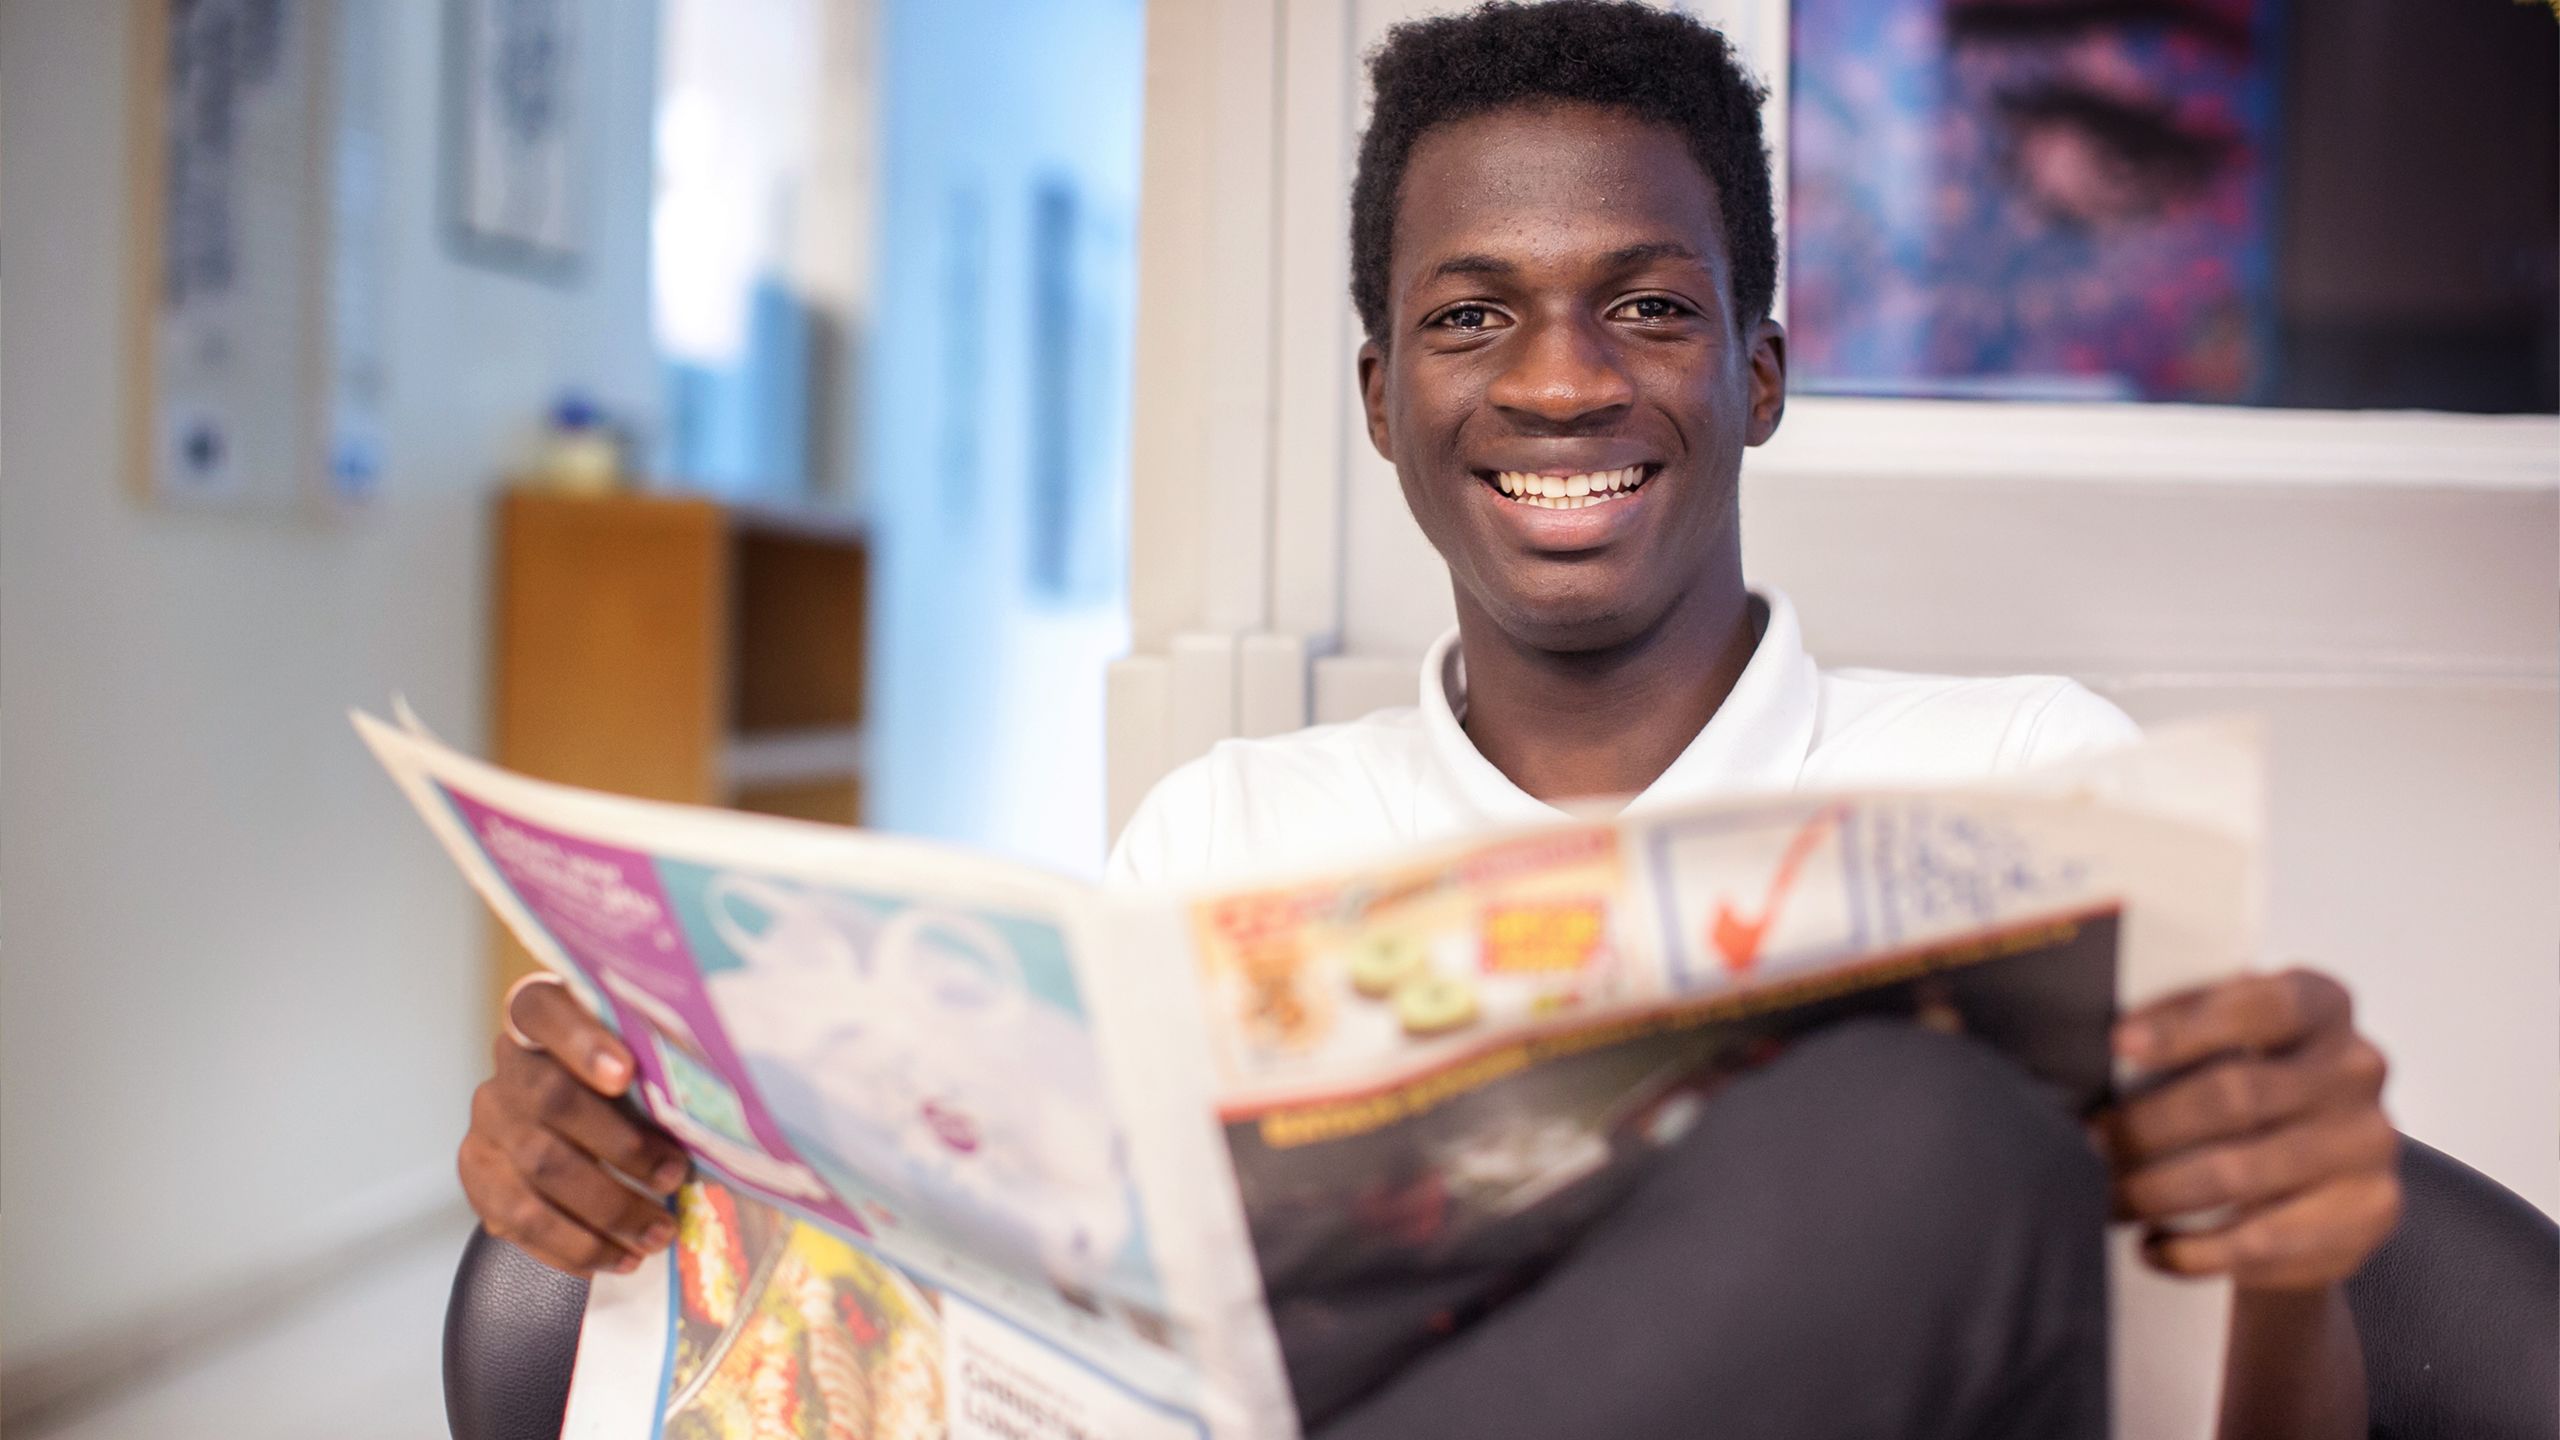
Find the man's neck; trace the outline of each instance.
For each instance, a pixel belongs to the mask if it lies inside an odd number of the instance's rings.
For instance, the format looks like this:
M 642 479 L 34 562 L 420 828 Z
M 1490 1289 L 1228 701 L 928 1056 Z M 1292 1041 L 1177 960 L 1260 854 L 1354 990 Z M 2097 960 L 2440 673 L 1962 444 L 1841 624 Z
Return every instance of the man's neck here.
M 1464 728 L 1480 753 L 1527 794 L 1548 803 L 1636 795 L 1664 773 L 1713 717 L 1749 662 L 1764 624 L 1759 607 L 1736 576 L 1723 584 L 1701 585 L 1645 634 L 1626 644 L 1603 651 L 1558 652 L 1539 649 L 1508 636 L 1460 597 L 1460 629 L 1466 676 Z

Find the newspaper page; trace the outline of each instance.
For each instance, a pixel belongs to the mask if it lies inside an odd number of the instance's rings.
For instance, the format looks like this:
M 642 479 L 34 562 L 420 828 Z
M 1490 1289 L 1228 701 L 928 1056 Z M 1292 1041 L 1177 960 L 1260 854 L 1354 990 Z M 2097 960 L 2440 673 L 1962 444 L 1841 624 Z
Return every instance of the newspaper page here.
M 597 1277 L 563 1434 L 578 1436 L 1071 1435 L 1149 1437 L 1286 1433 L 1286 1400 L 1267 1338 L 1252 1358 L 1256 1296 L 1235 1202 L 1217 1184 L 1209 1109 L 1166 1101 L 1205 1093 L 1205 1057 L 1183 1075 L 1160 985 L 1119 984 L 1122 973 L 1184 973 L 1179 952 L 1133 953 L 1117 939 L 1113 910 L 1088 886 L 960 852 L 833 827 L 633 801 L 524 780 L 445 749 L 427 737 L 358 717 L 366 738 L 476 887 L 542 963 L 557 971 L 633 1050 L 640 1107 L 694 1154 L 700 1179 L 678 1201 L 679 1244 L 630 1277 Z
M 2201 727 L 2006 784 L 1781 796 L 1470 838 L 1359 866 L 1192 892 L 1109 891 L 953 850 L 846 829 L 609 797 L 516 777 L 363 715 L 357 726 L 460 866 L 520 937 L 632 1046 L 640 1106 L 696 1156 L 671 1250 L 593 1286 L 564 1433 L 573 1437 L 1286 1437 L 1384 1383 L 1406 1362 L 1534 1281 L 1693 1124 L 1721 1086 L 1820 1024 L 1877 1013 L 1975 1036 L 2006 1052 L 2079 1113 L 2111 1093 L 2110 1025 L 2121 1007 L 2243 969 L 2255 945 L 2259 791 L 2255 737 L 2244 727 Z M 2228 1290 L 2144 1271 L 2120 1235 L 2110 1261 L 2117 1434 L 2141 1440 L 2213 1434 Z

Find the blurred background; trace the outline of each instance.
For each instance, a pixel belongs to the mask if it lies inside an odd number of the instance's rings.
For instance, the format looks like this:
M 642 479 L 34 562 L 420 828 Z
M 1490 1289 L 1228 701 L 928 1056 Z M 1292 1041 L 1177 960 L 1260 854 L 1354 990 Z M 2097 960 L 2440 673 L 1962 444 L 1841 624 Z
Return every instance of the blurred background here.
M 942 836 L 1088 876 L 1144 788 L 1211 742 L 1410 702 L 1414 658 L 1450 619 L 1445 581 L 1356 423 L 1343 241 L 1363 52 L 1419 2 L 1321 0 L 0 0 L 0 1428 L 36 1436 L 443 1434 L 435 1368 L 443 1287 L 467 1226 L 450 1165 L 513 957 L 347 730 L 344 711 L 404 695 L 448 740 L 533 772 L 626 791 Z M 1772 87 L 1796 401 L 1744 480 L 1754 578 L 1789 590 L 1826 662 L 2081 675 L 2148 722 L 2238 708 L 2266 715 L 2275 747 L 2270 949 L 2338 969 L 2396 1063 L 2392 1103 L 2405 1128 L 2560 1210 L 2560 81 L 2551 8 L 2492 0 L 1722 0 L 1683 7 L 1726 26 Z

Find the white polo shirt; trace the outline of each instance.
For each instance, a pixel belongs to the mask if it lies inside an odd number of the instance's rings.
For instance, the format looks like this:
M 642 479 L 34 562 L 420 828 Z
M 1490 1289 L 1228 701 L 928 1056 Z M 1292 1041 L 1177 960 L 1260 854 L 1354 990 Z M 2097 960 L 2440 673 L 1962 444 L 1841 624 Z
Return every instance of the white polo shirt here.
M 1192 883 L 1244 873 L 1335 864 L 1477 829 L 1556 819 L 1562 813 L 1522 791 L 1480 754 L 1464 732 L 1465 674 L 1455 629 L 1433 644 L 1422 665 L 1417 705 L 1268 738 L 1226 740 L 1167 775 L 1143 800 L 1111 853 L 1109 876 L 1123 883 Z M 1762 589 L 1768 621 L 1750 661 L 1716 714 L 1665 772 L 1628 804 L 1633 811 L 1747 793 L 1869 784 L 1963 782 L 2134 739 L 2137 727 L 2122 711 L 2070 679 L 2051 676 L 1962 678 L 1855 669 L 1823 670 L 1806 654 L 1794 609 L 1781 592 Z

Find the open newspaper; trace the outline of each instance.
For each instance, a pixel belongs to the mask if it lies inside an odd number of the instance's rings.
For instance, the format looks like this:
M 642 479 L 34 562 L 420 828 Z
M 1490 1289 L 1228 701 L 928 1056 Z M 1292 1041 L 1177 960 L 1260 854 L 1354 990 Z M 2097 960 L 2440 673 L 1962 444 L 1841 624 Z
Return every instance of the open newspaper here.
M 1996 785 L 1775 796 L 1469 838 L 1315 873 L 1192 891 L 1107 890 L 950 848 L 816 824 L 622 799 L 528 780 L 452 752 L 419 730 L 357 716 L 359 729 L 456 861 L 523 942 L 631 1045 L 639 1104 L 697 1157 L 671 1251 L 593 1286 L 565 1429 L 570 1437 L 1218 1437 L 1290 1437 L 1538 1276 L 1711 1105 L 1718 1087 L 1828 1020 L 1877 1012 L 1982 1037 L 2085 1112 L 2110 1093 L 2109 1025 L 2119 1007 L 2237 971 L 2255 944 L 2259 774 L 2249 728 L 2213 725 Z M 2110 1263 L 2117 1434 L 2138 1440 L 2212 1433 L 2228 1292 L 2143 1271 L 2119 1234 Z

